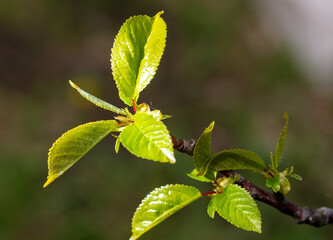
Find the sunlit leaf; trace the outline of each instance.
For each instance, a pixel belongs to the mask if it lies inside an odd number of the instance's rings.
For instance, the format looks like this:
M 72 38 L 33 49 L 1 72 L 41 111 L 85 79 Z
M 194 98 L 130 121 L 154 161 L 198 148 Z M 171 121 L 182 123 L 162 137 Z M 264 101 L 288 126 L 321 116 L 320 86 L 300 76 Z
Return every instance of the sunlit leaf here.
M 102 108 L 116 113 L 119 114 L 127 115 L 127 113 L 124 109 L 120 109 L 90 94 L 86 92 L 80 88 L 75 84 L 71 81 L 69 81 L 70 85 L 74 88 L 85 98 L 97 106 Z
M 284 116 L 286 122 L 284 127 L 280 135 L 277 145 L 274 158 L 274 163 L 273 167 L 276 169 L 278 168 L 280 161 L 281 160 L 284 148 L 286 139 L 286 135 L 288 127 L 288 115 L 285 111 Z
M 202 196 L 200 192 L 195 188 L 190 186 L 180 185 L 168 185 L 158 188 L 157 188 L 148 195 L 146 197 L 141 203 L 136 211 L 132 220 L 132 236 L 129 240 L 134 240 L 138 238 L 143 234 L 176 212 L 194 201 L 198 199 Z
M 222 217 L 232 224 L 239 228 L 249 231 L 253 231 L 261 233 L 261 216 L 259 211 L 255 202 L 249 193 L 244 189 L 239 186 L 234 184 L 230 184 L 225 188 L 223 193 L 216 196 L 214 198 L 215 209 L 221 217 Z
M 207 162 L 211 154 L 211 143 L 212 131 L 214 127 L 214 122 L 212 122 L 205 130 L 199 138 L 194 149 L 193 156 L 194 164 L 197 170 L 199 171 Z
M 254 171 L 254 172 L 266 175 L 265 171 L 264 171 L 266 167 L 263 161 L 260 156 L 253 152 L 247 150 L 239 149 L 232 149 L 230 150 L 225 150 L 211 156 L 207 165 L 207 166 L 199 171 L 199 175 L 209 175 L 217 171 L 229 170 L 236 169 L 245 169 Z
M 120 144 L 120 140 L 117 138 L 115 145 L 115 152 L 118 153 L 119 151 Z
M 157 69 L 165 47 L 166 35 L 166 25 L 163 19 L 159 16 L 164 12 L 160 12 L 153 17 L 143 16 L 133 16 L 124 23 L 115 39 L 111 56 L 111 65 L 113 73 L 113 76 L 118 88 L 120 97 L 127 105 L 132 106 L 132 99 L 136 102 L 139 96 L 139 93 L 148 85 L 155 74 Z
M 173 145 L 171 139 L 170 135 L 167 129 L 163 123 L 150 114 L 143 112 L 137 112 L 134 117 L 134 123 L 125 127 L 121 133 L 120 132 L 119 138 L 124 147 L 130 151 L 133 154 L 139 157 L 161 162 L 168 162 L 173 163 L 175 162 Z
M 105 121 L 101 121 L 88 123 L 77 127 L 63 134 L 53 145 L 49 151 L 48 164 L 49 169 L 47 182 L 44 185 L 45 188 L 48 185 L 61 175 L 73 165 L 93 147 L 101 140 L 107 135 L 113 131 L 117 130 L 118 126 L 117 122 L 113 120 L 107 120 Z

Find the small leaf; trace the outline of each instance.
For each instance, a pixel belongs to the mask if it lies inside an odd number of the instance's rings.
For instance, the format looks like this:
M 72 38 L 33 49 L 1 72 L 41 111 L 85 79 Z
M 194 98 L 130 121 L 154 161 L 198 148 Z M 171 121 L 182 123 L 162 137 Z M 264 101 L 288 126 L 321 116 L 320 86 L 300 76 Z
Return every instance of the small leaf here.
M 222 217 L 232 224 L 239 228 L 249 231 L 253 231 L 261 233 L 261 216 L 259 211 L 255 202 L 249 193 L 244 189 L 237 185 L 231 184 L 225 188 L 223 193 L 216 195 L 214 201 L 215 209 L 221 217 Z
M 280 189 L 279 191 L 283 194 L 285 195 L 289 193 L 291 189 L 291 185 L 288 179 L 286 178 L 288 177 L 282 176 L 281 176 L 279 180 L 280 185 Z
M 124 109 L 120 109 L 90 94 L 86 92 L 80 88 L 75 84 L 71 81 L 69 80 L 70 85 L 74 88 L 85 98 L 97 106 L 110 111 L 114 112 L 118 114 L 127 115 L 127 113 Z
M 166 25 L 164 21 L 160 16 L 164 11 L 157 13 L 154 17 L 142 16 L 133 16 L 124 23 L 115 39 L 111 56 L 111 65 L 114 79 L 118 88 L 120 97 L 127 105 L 132 106 L 132 100 L 137 101 L 140 92 L 148 85 L 155 74 L 157 69 L 165 47 L 166 35 Z
M 219 171 L 237 169 L 248 169 L 261 174 L 266 175 L 265 171 L 264 171 L 266 167 L 263 161 L 260 156 L 253 152 L 247 150 L 239 149 L 233 149 L 229 150 L 226 150 L 218 153 L 211 156 L 207 165 L 206 168 L 202 168 L 199 172 L 200 175 L 209 175 L 214 172 Z
M 215 210 L 216 212 L 215 208 L 214 199 L 215 201 L 215 196 L 213 196 L 210 201 L 207 208 L 207 214 L 213 219 L 215 215 Z
M 115 151 L 118 155 L 120 144 L 120 139 L 117 138 L 115 145 Z
M 272 169 L 278 170 L 274 168 L 275 164 L 276 160 L 275 162 L 275 157 L 273 153 L 271 152 L 270 153 L 271 164 L 270 167 Z
M 53 145 L 49 151 L 48 164 L 49 170 L 48 175 L 48 179 L 44 186 L 45 187 L 48 185 L 61 175 L 73 165 L 93 147 L 101 140 L 107 135 L 113 131 L 117 130 L 118 126 L 117 122 L 113 120 L 108 120 L 104 121 L 100 121 L 88 123 L 77 127 L 63 134 Z
M 119 138 L 124 147 L 133 154 L 139 157 L 161 162 L 166 162 L 175 163 L 174 152 L 173 146 L 170 135 L 167 129 L 164 124 L 153 116 L 147 113 L 143 112 L 137 112 L 134 117 L 134 123 L 125 127 L 121 133 L 120 132 Z
M 300 175 L 296 174 L 292 173 L 294 174 L 287 175 L 297 180 L 302 181 L 302 177 Z
M 157 188 L 148 195 L 144 199 L 137 209 L 132 220 L 132 235 L 130 240 L 134 240 L 138 238 L 143 234 L 170 216 L 189 204 L 198 199 L 202 196 L 200 192 L 195 188 L 190 186 L 180 185 L 167 185 L 162 187 Z
M 266 186 L 273 189 L 274 192 L 276 192 L 280 191 L 280 185 L 279 178 L 280 177 L 276 176 L 272 178 L 270 177 L 266 179 Z
M 208 159 L 211 155 L 211 141 L 212 133 L 214 126 L 215 122 L 212 122 L 205 130 L 199 138 L 194 149 L 193 155 L 194 165 L 199 172 L 201 168 L 207 163 Z
M 274 161 L 275 159 L 273 167 L 276 169 L 278 168 L 280 161 L 281 160 L 284 148 L 286 139 L 286 135 L 288 126 L 288 115 L 285 111 L 284 116 L 286 122 L 284 127 L 280 135 L 276 149 L 275 154 Z
M 203 182 L 207 182 L 211 183 L 212 181 L 212 180 L 203 176 L 198 176 L 198 171 L 195 169 L 189 174 L 186 175 L 190 177 L 193 179 Z

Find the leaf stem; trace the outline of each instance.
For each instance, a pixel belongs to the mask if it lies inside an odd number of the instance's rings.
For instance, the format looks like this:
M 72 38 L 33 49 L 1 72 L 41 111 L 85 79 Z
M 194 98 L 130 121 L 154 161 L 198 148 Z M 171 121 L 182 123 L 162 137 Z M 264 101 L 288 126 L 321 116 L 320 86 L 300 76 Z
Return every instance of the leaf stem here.
M 136 104 L 133 98 L 132 100 L 131 98 L 133 107 L 134 115 L 136 112 Z
M 209 192 L 200 194 L 203 196 L 207 196 L 212 195 L 218 193 L 215 191 L 211 191 Z

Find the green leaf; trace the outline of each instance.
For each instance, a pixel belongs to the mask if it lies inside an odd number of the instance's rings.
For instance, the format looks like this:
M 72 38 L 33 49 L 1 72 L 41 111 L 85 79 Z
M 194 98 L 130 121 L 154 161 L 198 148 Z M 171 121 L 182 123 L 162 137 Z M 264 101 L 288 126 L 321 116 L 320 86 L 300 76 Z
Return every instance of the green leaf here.
M 101 140 L 107 135 L 113 131 L 117 130 L 118 126 L 117 122 L 113 120 L 106 120 L 104 121 L 100 121 L 88 123 L 77 127 L 63 134 L 53 145 L 49 151 L 48 162 L 48 166 L 49 170 L 48 174 L 48 178 L 44 186 L 45 187 L 48 185 L 61 175 L 73 165 L 93 147 Z
M 276 169 L 278 168 L 280 161 L 281 160 L 284 148 L 286 139 L 286 135 L 288 126 L 288 115 L 285 111 L 284 116 L 286 122 L 284 127 L 280 135 L 277 145 L 275 153 L 274 162 L 273 168 L 274 167 Z
M 143 234 L 176 212 L 194 201 L 198 199 L 202 196 L 200 192 L 195 188 L 190 186 L 180 185 L 167 185 L 162 187 L 157 188 L 148 195 L 144 199 L 137 209 L 132 220 L 132 235 L 130 240 L 134 240 L 138 238 Z
M 116 82 L 119 92 L 119 96 L 127 105 L 132 106 L 132 100 L 137 101 L 140 92 L 148 85 L 155 74 L 157 69 L 165 47 L 166 35 L 166 25 L 164 21 L 160 16 L 163 12 L 162 10 L 153 17 L 143 16 L 141 15 L 132 17 L 124 23 L 115 39 L 111 56 L 111 65 L 115 82 Z
M 292 173 L 292 174 L 287 175 L 297 180 L 302 181 L 302 177 L 300 175 Z
M 119 138 L 124 147 L 128 149 L 131 153 L 139 157 L 161 162 L 166 162 L 175 163 L 174 152 L 173 146 L 170 135 L 167 129 L 163 123 L 150 114 L 145 112 L 137 112 L 134 117 L 134 123 L 125 127 L 121 133 L 120 132 Z
M 215 196 L 213 196 L 210 201 L 207 208 L 207 214 L 213 219 L 215 215 L 215 210 L 216 212 L 215 206 L 214 199 L 215 201 Z
M 263 161 L 260 156 L 255 153 L 251 151 L 240 149 L 232 149 L 230 150 L 226 150 L 213 155 L 209 159 L 207 166 L 202 168 L 199 172 L 200 175 L 210 175 L 214 172 L 219 171 L 237 169 L 248 169 L 261 174 L 266 175 L 265 171 L 264 171 L 266 167 Z
M 115 145 L 115 151 L 118 155 L 120 144 L 120 140 L 117 138 Z
M 278 192 L 280 189 L 280 185 L 279 176 L 275 176 L 272 178 L 270 177 L 266 179 L 266 185 L 267 187 L 271 187 L 272 188 L 274 192 Z
M 261 216 L 259 211 L 255 202 L 249 193 L 244 189 L 237 185 L 231 184 L 225 188 L 223 193 L 216 195 L 214 201 L 215 209 L 221 217 L 222 217 L 232 224 L 239 228 L 249 231 L 253 231 L 261 233 Z
M 195 169 L 189 174 L 186 175 L 190 177 L 193 179 L 203 182 L 207 182 L 211 183 L 212 181 L 211 179 L 207 178 L 204 176 L 198 176 L 198 171 Z
M 80 88 L 75 84 L 71 81 L 69 80 L 70 85 L 74 88 L 85 98 L 97 106 L 110 111 L 114 112 L 118 114 L 127 115 L 127 113 L 124 109 L 120 109 L 90 94 L 86 92 Z
M 199 138 L 194 149 L 193 155 L 194 165 L 199 172 L 201 168 L 207 163 L 208 159 L 211 155 L 211 143 L 212 131 L 214 127 L 215 122 L 212 122 L 205 130 Z
M 291 189 L 291 185 L 289 181 L 286 176 L 280 176 L 279 181 L 280 185 L 280 189 L 279 191 L 283 194 L 285 195 L 289 193 Z

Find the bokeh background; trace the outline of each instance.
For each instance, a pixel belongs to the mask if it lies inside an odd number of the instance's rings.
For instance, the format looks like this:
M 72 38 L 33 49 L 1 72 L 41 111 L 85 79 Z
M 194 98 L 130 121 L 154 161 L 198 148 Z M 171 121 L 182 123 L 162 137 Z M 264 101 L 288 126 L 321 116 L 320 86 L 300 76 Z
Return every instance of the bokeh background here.
M 109 58 L 113 40 L 122 23 L 132 15 L 145 14 L 152 16 L 162 9 L 168 28 L 167 45 L 157 74 L 149 86 L 140 94 L 140 100 L 148 103 L 173 117 L 165 121 L 172 134 L 180 138 L 197 138 L 212 120 L 216 121 L 213 137 L 213 152 L 229 148 L 244 148 L 258 152 L 268 163 L 270 151 L 274 151 L 276 142 L 284 123 L 283 112 L 289 112 L 290 121 L 282 167 L 295 166 L 295 172 L 304 177 L 302 182 L 292 181 L 292 190 L 287 199 L 301 205 L 333 207 L 333 73 L 333 50 L 332 3 L 328 1 L 302 1 L 292 0 L 276 1 L 206 0 L 167 0 L 125 0 L 121 1 L 103 0 L 88 1 L 62 0 L 1 0 L 0 6 L 0 240 L 28 239 L 39 240 L 88 240 L 129 239 L 131 218 L 140 201 L 154 188 L 171 183 L 182 183 L 196 186 L 203 192 L 211 189 L 205 184 L 198 183 L 185 176 L 193 167 L 191 157 L 176 152 L 177 163 L 173 165 L 156 163 L 136 158 L 122 148 L 117 156 L 114 151 L 114 137 L 107 137 L 65 174 L 45 189 L 41 188 L 47 177 L 47 155 L 49 147 L 64 132 L 80 124 L 101 119 L 112 119 L 113 114 L 98 108 L 83 99 L 68 83 L 69 78 L 89 92 L 120 107 L 124 104 L 119 100 L 111 72 Z M 208 199 L 202 199 L 187 207 L 143 236 L 142 239 L 330 239 L 333 233 L 332 225 L 317 229 L 311 226 L 294 224 L 293 219 L 264 204 L 258 203 L 262 213 L 263 231 L 261 235 L 239 230 L 217 216 L 212 221 L 205 212 Z M 263 187 L 263 179 L 258 179 L 248 172 L 243 174 Z

